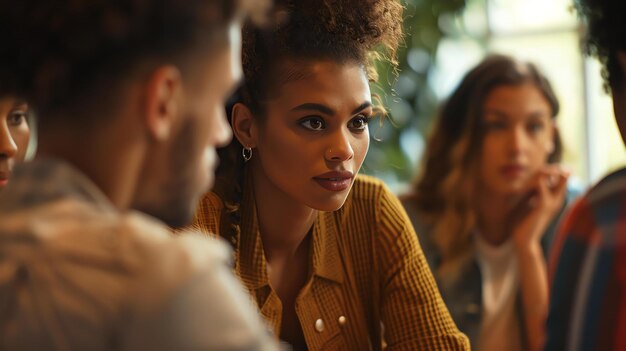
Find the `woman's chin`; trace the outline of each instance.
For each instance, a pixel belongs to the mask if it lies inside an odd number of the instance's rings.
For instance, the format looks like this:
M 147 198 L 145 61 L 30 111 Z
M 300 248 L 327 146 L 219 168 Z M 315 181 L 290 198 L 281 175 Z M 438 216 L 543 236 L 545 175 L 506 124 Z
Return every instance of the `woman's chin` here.
M 317 201 L 314 203 L 309 204 L 309 207 L 319 211 L 330 212 L 336 211 L 340 209 L 344 204 L 347 198 L 347 194 L 343 196 L 333 196 L 332 198 L 326 199 L 322 201 Z
M 519 179 L 511 181 L 501 181 L 494 185 L 496 186 L 487 187 L 496 193 L 498 193 L 504 196 L 519 196 L 523 195 L 527 193 L 531 190 L 531 185 L 527 179 Z

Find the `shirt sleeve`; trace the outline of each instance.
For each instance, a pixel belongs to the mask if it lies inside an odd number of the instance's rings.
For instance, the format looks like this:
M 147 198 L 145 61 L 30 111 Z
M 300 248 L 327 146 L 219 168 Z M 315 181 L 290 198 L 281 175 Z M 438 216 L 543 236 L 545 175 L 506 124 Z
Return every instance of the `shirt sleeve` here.
M 602 350 L 622 350 L 626 348 L 626 304 L 624 284 L 626 276 L 626 237 L 624 237 L 625 219 L 625 207 L 618 195 L 599 200 L 594 207 L 587 197 L 579 200 L 564 220 L 557 234 L 550 259 L 549 270 L 551 285 L 550 307 L 547 323 L 547 336 L 545 350 L 587 349 Z
M 470 350 L 470 345 L 466 336 L 457 329 L 441 297 L 417 239 L 416 234 L 399 200 L 384 187 L 379 201 L 378 220 L 379 233 L 377 237 L 377 256 L 381 286 L 381 316 L 384 329 L 384 339 L 387 344 L 387 350 Z
M 233 275 L 228 263 L 229 251 L 224 243 L 212 239 L 212 248 L 198 241 L 194 244 L 207 249 L 203 254 L 214 256 L 210 263 L 202 258 L 192 264 L 195 268 L 183 282 L 173 289 L 171 294 L 153 311 L 139 313 L 129 325 L 130 329 L 124 342 L 124 350 L 175 350 L 179 351 L 214 350 L 278 350 L 279 346 L 262 321 L 258 313 L 239 282 Z M 193 244 L 194 239 L 188 241 Z

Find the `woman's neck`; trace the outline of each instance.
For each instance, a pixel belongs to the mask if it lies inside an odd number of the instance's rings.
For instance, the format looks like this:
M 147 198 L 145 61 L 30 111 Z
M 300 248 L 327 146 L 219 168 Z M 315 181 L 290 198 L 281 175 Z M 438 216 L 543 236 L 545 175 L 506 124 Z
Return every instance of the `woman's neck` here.
M 267 261 L 271 262 L 275 255 L 286 256 L 294 256 L 309 233 L 315 221 L 318 211 L 296 201 L 272 183 L 262 172 L 252 171 L 252 180 L 254 188 L 254 196 L 256 203 L 259 230 Z
M 481 189 L 481 195 L 478 201 L 477 214 L 478 231 L 483 239 L 492 245 L 499 245 L 503 243 L 510 237 L 511 231 L 511 213 L 516 204 L 519 200 L 519 196 L 513 195 L 503 195 L 492 192 L 485 189 Z

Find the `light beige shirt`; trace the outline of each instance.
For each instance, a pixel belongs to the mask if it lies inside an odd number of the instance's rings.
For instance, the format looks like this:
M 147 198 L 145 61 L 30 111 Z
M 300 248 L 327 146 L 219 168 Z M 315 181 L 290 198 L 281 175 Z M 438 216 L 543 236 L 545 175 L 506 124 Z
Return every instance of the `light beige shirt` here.
M 54 160 L 38 160 L 17 170 L 10 185 L 0 195 L 0 350 L 275 350 L 276 346 L 231 270 L 229 263 L 230 251 L 223 242 L 192 235 L 173 237 L 164 225 L 140 213 L 119 213 L 93 184 L 81 174 L 67 165 Z

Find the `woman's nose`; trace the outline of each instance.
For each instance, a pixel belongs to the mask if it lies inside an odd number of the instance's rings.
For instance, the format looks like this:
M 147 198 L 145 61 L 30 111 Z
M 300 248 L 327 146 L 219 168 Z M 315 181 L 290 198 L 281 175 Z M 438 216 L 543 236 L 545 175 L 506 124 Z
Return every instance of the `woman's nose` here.
M 509 152 L 516 154 L 522 152 L 527 144 L 528 140 L 528 136 L 525 129 L 522 126 L 513 128 L 508 142 L 509 146 Z
M 7 125 L 6 121 L 2 121 L 0 124 L 0 157 L 5 158 L 11 158 L 15 156 L 17 152 L 17 146 L 14 141 L 12 137 L 11 133 Z
M 354 157 L 354 152 L 352 146 L 350 142 L 350 137 L 343 131 L 338 131 L 335 135 L 331 144 L 325 152 L 325 158 L 329 161 L 339 162 L 349 160 Z

